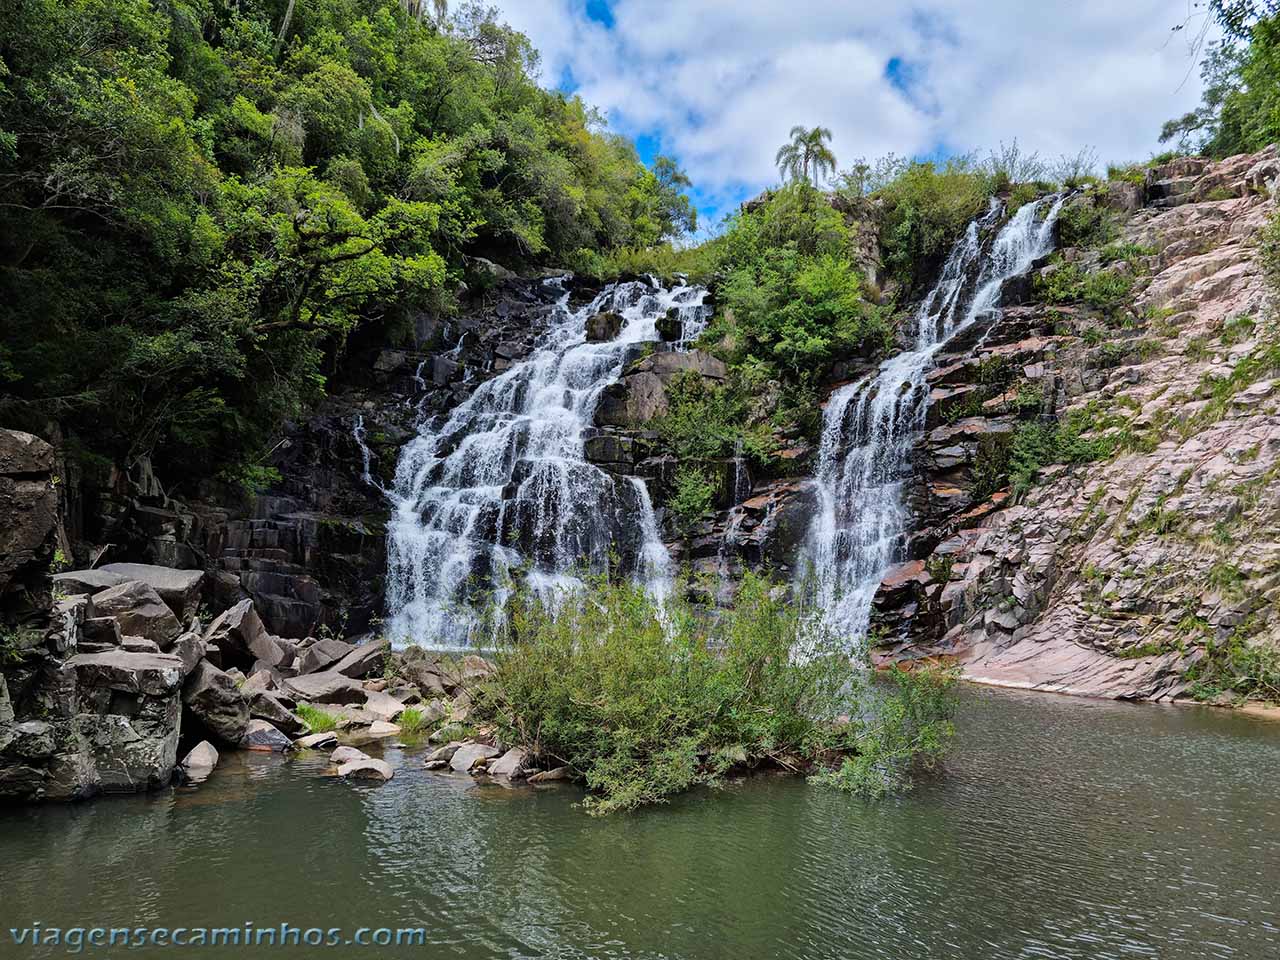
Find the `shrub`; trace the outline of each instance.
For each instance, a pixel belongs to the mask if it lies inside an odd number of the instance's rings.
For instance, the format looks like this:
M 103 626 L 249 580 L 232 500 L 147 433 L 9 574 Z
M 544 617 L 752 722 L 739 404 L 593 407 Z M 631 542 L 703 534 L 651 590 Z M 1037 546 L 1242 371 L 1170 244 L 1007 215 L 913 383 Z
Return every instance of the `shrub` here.
M 1059 243 L 1063 247 L 1099 247 L 1115 239 L 1117 231 L 1113 218 L 1105 208 L 1098 205 L 1091 193 L 1078 197 L 1062 207 L 1057 223 Z
M 1058 261 L 1058 269 L 1037 275 L 1034 285 L 1037 297 L 1043 302 L 1049 304 L 1066 304 L 1081 303 L 1109 313 L 1117 310 L 1129 300 L 1135 281 L 1133 275 L 1124 270 L 1086 271 L 1077 264 Z
M 666 504 L 674 515 L 679 529 L 685 533 L 712 508 L 715 490 L 712 484 L 697 466 L 681 465 L 677 472 L 674 492 Z
M 935 758 L 949 730 L 950 706 L 943 681 L 916 680 L 880 699 L 871 695 L 863 672 L 804 619 L 803 610 L 765 579 L 747 575 L 734 608 L 714 618 L 696 614 L 686 602 L 671 598 L 661 610 L 639 586 L 596 579 L 554 611 L 527 594 L 515 598 L 498 632 L 497 672 L 486 688 L 480 708 L 505 742 L 528 744 L 537 754 L 571 766 L 592 791 L 585 804 L 590 813 L 602 814 L 663 801 L 677 793 L 768 762 L 794 767 L 821 762 L 832 751 L 862 750 L 870 755 L 865 776 L 846 775 L 839 784 L 873 795 L 883 792 L 863 788 L 878 773 L 887 789 L 901 786 L 915 757 Z M 862 719 L 846 724 L 836 716 L 845 712 Z M 802 636 L 807 656 L 795 655 Z
M 735 216 L 722 237 L 700 263 L 702 274 L 720 276 L 721 323 L 733 316 L 734 347 L 724 358 L 737 365 L 750 360 L 761 361 L 784 375 L 793 377 L 820 370 L 843 356 L 874 353 L 886 344 L 889 332 L 884 312 L 864 298 L 861 274 L 849 258 L 851 235 L 842 215 L 802 186 L 784 188 L 769 195 L 760 205 Z
M 909 670 L 894 667 L 887 672 L 893 689 L 876 697 L 874 720 L 859 726 L 853 741 L 854 754 L 845 758 L 836 769 L 823 771 L 814 780 L 873 800 L 910 788 L 912 769 L 918 765 L 933 770 L 941 760 L 954 729 L 952 721 L 955 705 L 952 689 L 956 681 L 953 674 L 933 669 Z
M 912 162 L 901 165 L 897 176 L 878 190 L 876 195 L 885 202 L 880 238 L 886 267 L 908 290 L 916 290 L 935 275 L 951 246 L 983 208 L 997 185 L 992 177 L 970 158 L 961 157 L 949 160 L 940 168 L 932 162 Z M 1020 177 L 1033 180 L 1037 177 Z
M 1188 670 L 1186 677 L 1192 682 L 1191 694 L 1199 700 L 1213 700 L 1225 696 L 1236 702 L 1254 699 L 1280 703 L 1280 650 L 1255 636 L 1259 629 L 1253 617 L 1247 619 L 1224 640 L 1217 640 L 1211 631 L 1204 631 L 1205 656 Z

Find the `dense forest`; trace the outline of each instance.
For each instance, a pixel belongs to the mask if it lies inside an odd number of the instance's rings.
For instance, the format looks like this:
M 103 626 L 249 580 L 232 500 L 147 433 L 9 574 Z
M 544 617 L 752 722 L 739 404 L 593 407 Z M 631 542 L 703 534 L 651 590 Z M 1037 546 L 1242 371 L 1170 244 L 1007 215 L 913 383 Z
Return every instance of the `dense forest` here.
M 622 246 L 647 246 L 695 227 L 685 176 L 666 157 L 645 168 L 630 141 L 613 134 L 581 100 L 540 87 L 537 54 L 524 36 L 499 23 L 491 10 L 404 0 L 16 0 L 0 13 L 0 382 L 5 422 L 44 433 L 57 421 L 84 456 L 129 465 L 141 457 L 251 482 L 273 430 L 318 398 L 350 332 L 376 324 L 394 341 L 413 308 L 448 311 L 472 255 L 516 265 L 567 264 Z

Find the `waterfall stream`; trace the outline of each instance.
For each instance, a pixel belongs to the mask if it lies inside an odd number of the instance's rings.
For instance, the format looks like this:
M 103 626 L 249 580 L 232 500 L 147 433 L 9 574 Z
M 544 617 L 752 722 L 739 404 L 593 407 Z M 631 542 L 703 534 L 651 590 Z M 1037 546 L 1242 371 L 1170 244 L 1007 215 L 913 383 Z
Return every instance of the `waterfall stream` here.
M 499 604 L 517 576 L 546 598 L 578 584 L 581 573 L 606 570 L 612 552 L 629 574 L 644 582 L 655 596 L 664 596 L 672 573 L 647 490 L 638 478 L 617 479 L 584 459 L 584 444 L 601 392 L 620 375 L 632 344 L 658 340 L 657 320 L 674 307 L 679 311 L 682 344 L 706 323 L 705 289 L 687 286 L 665 289 L 653 282 L 633 281 L 610 285 L 584 307 L 571 308 L 569 291 L 560 292 L 548 329 L 529 358 L 481 384 L 470 397 L 446 415 L 420 424 L 419 434 L 402 449 L 391 491 L 392 513 L 388 527 L 388 633 L 394 640 L 441 648 L 467 644 L 478 621 L 475 600 L 489 589 Z M 617 312 L 623 320 L 621 331 L 609 342 L 586 342 L 586 320 L 603 311 Z M 554 289 L 562 289 L 563 280 L 548 280 Z
M 929 397 L 927 378 L 937 352 L 957 333 L 998 312 L 1004 282 L 1026 273 L 1035 261 L 1052 250 L 1053 229 L 1063 198 L 1050 196 L 1023 206 L 997 231 L 1004 207 L 994 198 L 986 212 L 970 224 L 949 254 L 939 279 L 914 314 L 915 339 L 909 348 L 885 361 L 875 373 L 835 390 L 826 405 L 816 478 L 818 510 L 807 537 L 801 569 L 812 581 L 810 588 L 825 626 L 836 636 L 852 640 L 866 635 L 875 591 L 893 564 L 901 560 L 910 519 L 903 492 L 911 477 L 911 453 L 924 427 Z

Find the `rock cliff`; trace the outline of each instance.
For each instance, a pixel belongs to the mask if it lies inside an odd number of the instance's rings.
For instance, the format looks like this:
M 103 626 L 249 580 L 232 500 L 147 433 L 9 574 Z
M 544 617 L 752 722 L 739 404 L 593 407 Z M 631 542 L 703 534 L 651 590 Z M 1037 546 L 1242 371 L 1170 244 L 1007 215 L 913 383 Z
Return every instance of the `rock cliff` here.
M 1088 215 L 1097 210 L 1113 228 L 1103 244 L 1071 241 L 1033 278 L 1032 303 L 1010 310 L 975 342 L 953 345 L 934 372 L 931 428 L 923 442 L 912 560 L 888 576 L 878 596 L 879 655 L 899 659 L 937 653 L 958 660 L 967 676 L 987 682 L 1117 698 L 1227 700 L 1249 692 L 1274 698 L 1280 691 L 1246 690 L 1231 674 L 1233 665 L 1280 655 L 1280 419 L 1277 410 L 1277 327 L 1259 244 L 1277 208 L 1280 150 L 1214 162 L 1185 158 L 1151 171 L 1144 182 L 1091 191 L 1072 201 Z M 1040 445 L 1057 444 L 1057 455 L 1010 488 L 1003 481 Z

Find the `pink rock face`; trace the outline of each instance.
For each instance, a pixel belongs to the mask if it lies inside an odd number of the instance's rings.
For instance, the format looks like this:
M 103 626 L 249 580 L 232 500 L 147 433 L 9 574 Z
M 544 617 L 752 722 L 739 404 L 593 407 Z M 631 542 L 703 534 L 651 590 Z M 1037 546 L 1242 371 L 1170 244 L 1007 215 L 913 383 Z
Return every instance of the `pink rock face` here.
M 1059 420 L 1073 411 L 1092 410 L 1095 435 L 1112 431 L 1121 439 L 1116 454 L 1087 463 L 1048 466 L 1015 505 L 1007 490 L 957 513 L 946 495 L 961 462 L 1002 420 L 1012 429 L 1017 423 L 997 414 L 940 425 L 925 440 L 943 474 L 930 476 L 926 541 L 941 544 L 925 566 L 949 572 L 946 582 L 906 591 L 917 571 L 905 566 L 887 577 L 880 601 L 908 642 L 882 651 L 890 658 L 942 652 L 958 660 L 968 677 L 984 682 L 1076 694 L 1135 699 L 1174 699 L 1189 695 L 1188 669 L 1203 657 L 1210 637 L 1280 648 L 1280 392 L 1268 363 L 1240 364 L 1267 348 L 1270 297 L 1259 256 L 1260 233 L 1277 215 L 1277 201 L 1255 186 L 1280 179 L 1280 149 L 1220 162 L 1182 161 L 1153 173 L 1165 192 L 1157 203 L 1122 215 L 1120 241 L 1146 247 L 1122 325 L 1106 323 L 1086 307 L 1027 306 L 1008 309 L 1003 323 L 1054 326 L 1052 344 L 1024 336 L 1012 344 L 1025 377 L 1039 382 Z M 972 361 L 941 359 L 935 382 L 958 390 Z M 1064 251 L 1065 258 L 1087 272 L 1109 270 L 1094 251 Z M 1080 333 L 1092 323 L 1100 334 L 1091 345 Z M 893 604 L 909 605 L 910 614 L 894 621 Z

